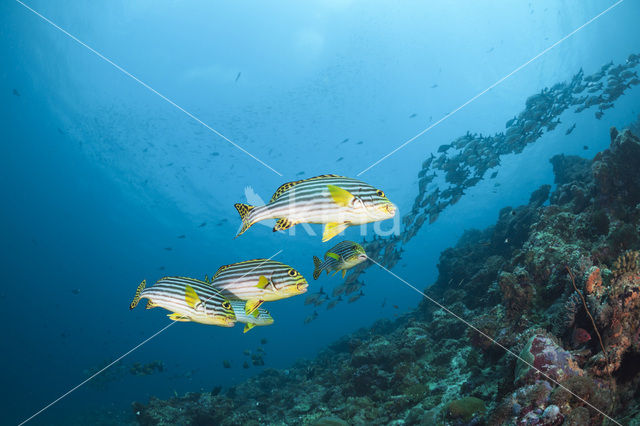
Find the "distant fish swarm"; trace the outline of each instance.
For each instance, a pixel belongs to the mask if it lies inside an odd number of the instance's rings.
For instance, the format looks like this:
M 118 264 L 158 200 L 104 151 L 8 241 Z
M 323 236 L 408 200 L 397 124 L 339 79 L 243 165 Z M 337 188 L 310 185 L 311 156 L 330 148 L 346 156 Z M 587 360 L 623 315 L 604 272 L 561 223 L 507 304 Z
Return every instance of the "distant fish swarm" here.
M 520 154 L 527 145 L 536 142 L 544 133 L 558 129 L 562 125 L 558 116 L 574 105 L 576 114 L 588 108 L 598 108 L 594 115 L 599 119 L 627 89 L 640 84 L 640 79 L 635 69 L 640 63 L 640 54 L 631 54 L 623 64 L 615 65 L 611 62 L 604 65 L 595 73 L 585 76 L 582 68 L 567 82 L 558 83 L 526 99 L 524 110 L 506 122 L 506 131 L 489 136 L 469 132 L 448 143 L 438 146 L 438 156 L 432 154 L 426 158 L 418 175 L 418 194 L 409 213 L 402 218 L 403 229 L 400 237 L 393 235 L 384 239 L 376 236 L 372 240 L 361 243 L 368 256 L 388 268 L 395 266 L 401 258 L 402 246 L 414 237 L 425 223 L 434 223 L 446 208 L 457 203 L 467 190 L 482 181 L 490 170 L 489 178 L 496 178 L 501 155 Z M 333 294 L 334 298 L 345 293 L 348 281 L 358 283 L 358 278 L 370 264 L 363 263 L 352 269 L 347 276 L 345 283 L 335 288 Z M 572 123 L 563 128 L 566 135 L 570 135 L 576 128 L 576 123 Z M 499 187 L 501 183 L 495 183 L 493 187 Z
M 423 162 L 417 184 L 419 192 L 409 213 L 402 218 L 404 229 L 401 237 L 393 235 L 385 239 L 377 237 L 359 244 L 345 240 L 326 252 L 323 261 L 314 256 L 314 280 L 324 271 L 336 273 L 341 270 L 344 282 L 333 289 L 330 296 L 322 289 L 306 297 L 305 304 L 317 307 L 328 301 L 326 309 L 332 309 L 345 297 L 350 304 L 363 296 L 363 282 L 358 279 L 368 266 L 364 261 L 368 258 L 377 259 L 387 268 L 393 267 L 401 259 L 402 245 L 415 236 L 424 223 L 434 223 L 444 209 L 458 202 L 467 190 L 482 181 L 491 169 L 490 179 L 496 178 L 501 156 L 521 153 L 527 145 L 534 143 L 546 132 L 552 131 L 563 124 L 558 118 L 568 107 L 575 106 L 577 113 L 596 106 L 595 118 L 599 119 L 627 89 L 640 83 L 637 72 L 633 70 L 640 62 L 640 55 L 632 54 L 623 65 L 605 64 L 596 73 L 585 76 L 582 69 L 568 82 L 559 83 L 527 98 L 524 110 L 506 122 L 506 130 L 490 136 L 468 132 L 447 144 L 443 144 Z M 231 327 L 237 322 L 245 323 L 244 333 L 256 326 L 270 325 L 274 320 L 262 304 L 305 293 L 309 284 L 295 268 L 272 260 L 256 259 L 220 267 L 214 276 L 203 281 L 184 277 L 164 277 L 147 289 L 145 280 L 139 286 L 129 308 L 134 309 L 142 298 L 148 298 L 147 308 L 162 307 L 172 312 L 169 316 L 173 321 L 189 321 Z M 330 174 L 285 183 L 280 186 L 266 205 L 234 204 L 243 223 L 236 237 L 243 234 L 255 223 L 269 219 L 278 219 L 273 231 L 285 230 L 300 223 L 314 223 L 325 224 L 322 241 L 328 241 L 350 226 L 384 220 L 395 216 L 396 208 L 381 190 L 358 180 Z M 576 329 L 573 338 L 577 346 L 591 338 L 583 329 Z M 569 135 L 576 129 L 576 122 L 564 128 L 565 135 Z M 303 321 L 307 324 L 319 317 L 316 310 Z M 263 365 L 262 359 L 255 358 L 254 365 Z M 225 362 L 224 367 L 229 369 L 230 363 Z M 242 368 L 250 368 L 246 361 Z

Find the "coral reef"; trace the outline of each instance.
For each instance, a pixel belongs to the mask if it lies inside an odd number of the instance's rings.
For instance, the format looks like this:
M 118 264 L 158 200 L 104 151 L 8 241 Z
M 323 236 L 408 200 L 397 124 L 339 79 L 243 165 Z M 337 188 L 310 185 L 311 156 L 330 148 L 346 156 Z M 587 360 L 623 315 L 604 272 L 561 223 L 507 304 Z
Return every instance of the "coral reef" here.
M 515 374 L 515 382 L 522 384 L 530 384 L 546 379 L 561 382 L 572 376 L 579 376 L 584 374 L 582 370 L 577 364 L 571 353 L 565 350 L 551 337 L 541 334 L 535 334 L 530 338 L 521 352 L 517 364 Z
M 133 405 L 139 424 L 219 424 L 223 425 L 294 424 L 340 425 L 353 424 L 472 425 L 476 424 L 539 425 L 608 425 L 607 415 L 627 425 L 640 423 L 640 278 L 638 261 L 640 210 L 640 140 L 629 131 L 611 130 L 611 145 L 591 161 L 571 156 L 556 156 L 551 160 L 556 176 L 556 189 L 545 185 L 533 194 L 528 205 L 503 208 L 494 227 L 466 231 L 455 246 L 441 253 L 438 280 L 425 292 L 494 340 L 493 342 L 426 299 L 413 311 L 393 321 L 381 320 L 332 344 L 313 361 L 301 361 L 288 370 L 269 370 L 223 392 L 193 393 L 163 401 L 156 399 Z M 368 244 L 381 254 L 388 247 L 379 239 Z
M 612 62 L 605 64 L 595 73 L 586 76 L 581 68 L 569 82 L 560 82 L 529 97 L 525 102 L 524 109 L 506 123 L 506 130 L 492 135 L 485 135 L 468 132 L 438 149 L 438 156 L 431 154 L 423 163 L 418 176 L 418 192 L 410 212 L 402 217 L 403 229 L 402 235 L 361 242 L 368 255 L 389 269 L 399 263 L 403 250 L 402 246 L 417 235 L 423 225 L 435 222 L 446 208 L 457 203 L 468 190 L 482 181 L 496 178 L 501 161 L 504 156 L 521 153 L 525 147 L 538 141 L 544 133 L 554 131 L 560 123 L 560 114 L 574 106 L 576 113 L 598 106 L 595 117 L 601 119 L 604 114 L 625 91 L 640 83 L 636 69 L 640 63 L 640 54 L 630 54 L 624 63 L 616 65 Z M 591 203 L 583 182 L 593 180 L 588 160 L 573 156 L 558 155 L 552 159 L 557 184 L 572 184 L 554 196 L 558 198 L 554 203 L 564 204 L 566 200 L 571 200 L 577 213 Z M 492 248 L 503 255 L 511 248 L 520 246 L 528 234 L 528 227 L 536 209 L 529 209 L 526 214 L 518 216 L 509 221 L 501 221 L 496 225 L 504 227 L 494 232 L 494 237 L 504 237 Z M 362 263 L 350 270 L 345 283 L 338 287 L 329 303 L 331 307 L 343 300 L 340 295 L 346 291 L 357 292 L 363 285 L 359 277 L 372 263 Z M 590 215 L 590 222 L 584 226 L 600 235 L 606 235 L 610 231 L 608 214 L 602 209 Z M 605 170 L 602 176 L 612 190 L 622 186 L 626 191 L 639 192 L 638 188 L 623 182 L 607 181 L 607 176 L 631 176 L 631 170 Z M 621 226 L 612 237 L 628 247 L 637 237 L 630 227 Z M 550 186 L 546 185 L 532 194 L 531 204 L 536 200 L 541 206 L 549 197 Z M 623 162 L 606 160 L 603 164 L 619 168 Z M 574 122 L 564 133 L 569 136 L 576 127 Z M 360 293 L 347 300 L 353 302 L 364 294 Z M 640 115 L 638 121 L 632 124 L 632 128 L 640 128 Z M 620 156 L 625 154 L 627 148 L 618 151 Z M 312 321 L 318 315 L 312 315 L 307 322 Z M 511 208 L 502 213 L 513 214 Z

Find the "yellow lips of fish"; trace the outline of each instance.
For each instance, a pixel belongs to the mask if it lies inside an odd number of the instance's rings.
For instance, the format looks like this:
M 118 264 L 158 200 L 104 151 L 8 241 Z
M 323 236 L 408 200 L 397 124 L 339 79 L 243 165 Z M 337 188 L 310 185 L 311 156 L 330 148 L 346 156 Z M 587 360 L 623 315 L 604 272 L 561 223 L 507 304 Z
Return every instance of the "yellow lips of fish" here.
M 292 285 L 285 288 L 285 293 L 293 296 L 294 295 L 299 295 L 304 293 L 307 291 L 308 285 L 306 279 L 302 278 L 298 280 L 297 280 L 295 284 L 296 285 Z
M 389 202 L 388 204 L 383 205 L 379 207 L 383 212 L 385 214 L 391 215 L 388 217 L 394 217 L 397 209 L 395 205 L 393 203 Z
M 273 286 L 276 290 L 276 292 L 280 294 L 282 298 L 294 296 L 299 295 L 305 293 L 308 287 L 308 283 L 304 277 L 300 273 L 294 269 L 291 269 L 288 271 L 288 275 L 284 286 L 277 282 L 273 281 Z

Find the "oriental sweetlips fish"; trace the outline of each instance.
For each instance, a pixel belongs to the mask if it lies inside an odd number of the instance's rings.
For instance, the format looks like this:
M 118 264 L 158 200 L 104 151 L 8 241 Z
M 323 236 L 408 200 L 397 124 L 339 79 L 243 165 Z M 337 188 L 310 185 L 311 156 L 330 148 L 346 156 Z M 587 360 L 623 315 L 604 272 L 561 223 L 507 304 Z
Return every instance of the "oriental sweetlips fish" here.
M 336 175 L 323 175 L 286 183 L 279 187 L 266 206 L 253 206 L 239 203 L 235 204 L 242 220 L 242 226 L 236 237 L 242 234 L 255 223 L 268 219 L 278 219 L 272 231 L 285 230 L 299 223 L 318 223 L 325 224 L 322 241 L 326 241 L 337 235 L 349 226 L 363 224 L 393 218 L 396 212 L 396 206 L 388 200 L 383 191 L 358 180 Z
M 134 309 L 142 298 L 149 299 L 146 308 L 162 307 L 172 312 L 168 315 L 170 319 L 176 321 L 195 322 L 226 327 L 231 327 L 235 325 L 236 317 L 229 300 L 206 282 L 186 277 L 165 277 L 156 282 L 153 286 L 146 288 L 146 280 L 142 281 L 137 290 L 134 298 L 130 305 L 130 309 Z
M 255 259 L 242 262 L 221 266 L 210 281 L 210 285 L 228 299 L 246 301 L 244 312 L 248 315 L 252 313 L 265 301 L 274 301 L 305 293 L 308 286 L 306 279 L 295 269 L 283 263 L 267 259 Z
M 256 326 L 265 326 L 273 324 L 274 320 L 268 311 L 261 307 L 257 308 L 250 314 L 245 314 L 245 301 L 233 300 L 229 302 L 236 316 L 237 321 L 245 324 L 243 332 L 245 333 Z
M 326 270 L 328 275 L 332 270 L 334 275 L 341 270 L 343 279 L 347 270 L 366 260 L 367 256 L 365 250 L 360 244 L 350 241 L 342 241 L 325 253 L 323 262 L 318 257 L 313 256 L 314 267 L 313 278 L 317 279 L 323 270 Z

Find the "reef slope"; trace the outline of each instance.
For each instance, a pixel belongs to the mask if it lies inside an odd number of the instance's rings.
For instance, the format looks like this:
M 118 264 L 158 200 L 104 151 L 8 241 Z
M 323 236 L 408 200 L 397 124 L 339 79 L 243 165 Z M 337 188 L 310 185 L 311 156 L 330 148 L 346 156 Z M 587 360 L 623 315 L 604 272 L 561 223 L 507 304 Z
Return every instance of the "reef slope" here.
M 270 369 L 224 392 L 190 393 L 180 397 L 132 404 L 140 425 L 269 424 L 305 424 L 328 425 L 361 424 L 510 424 L 567 425 L 604 424 L 604 413 L 627 425 L 640 423 L 640 279 L 638 263 L 640 209 L 640 140 L 628 130 L 621 132 L 612 127 L 610 147 L 591 160 L 563 155 L 552 157 L 556 188 L 546 185 L 533 192 L 527 205 L 503 208 L 495 225 L 486 229 L 466 231 L 455 247 L 445 250 L 440 257 L 438 280 L 425 292 L 532 365 L 534 369 L 425 299 L 415 310 L 394 321 L 384 320 L 335 342 L 312 361 L 299 362 L 287 371 Z M 599 409 L 589 407 L 580 397 Z

